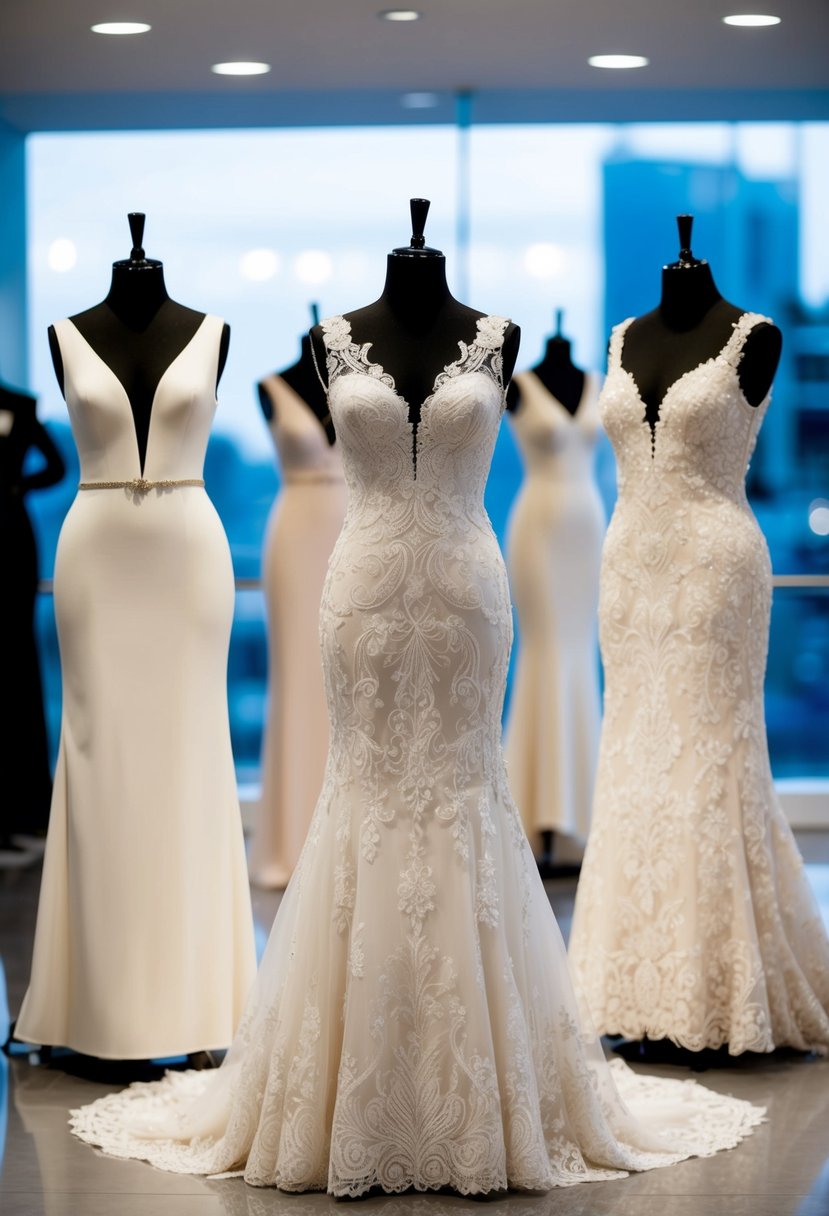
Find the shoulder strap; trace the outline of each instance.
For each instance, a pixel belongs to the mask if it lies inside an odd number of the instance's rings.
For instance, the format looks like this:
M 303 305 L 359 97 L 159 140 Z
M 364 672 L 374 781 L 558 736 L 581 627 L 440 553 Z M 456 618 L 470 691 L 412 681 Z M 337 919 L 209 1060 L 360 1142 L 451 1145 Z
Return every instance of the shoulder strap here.
M 721 353 L 720 357 L 736 369 L 742 360 L 746 341 L 752 330 L 762 323 L 773 325 L 772 319 L 759 313 L 745 312 L 733 324 L 732 333 Z
M 322 321 L 321 326 L 326 352 L 329 391 L 336 377 L 351 372 L 366 374 L 395 390 L 395 383 L 393 377 L 386 373 L 380 364 L 373 363 L 367 356 L 372 345 L 371 341 L 359 346 L 352 339 L 350 323 L 346 317 L 338 315 Z
M 508 318 L 491 315 L 487 315 L 476 320 L 476 334 L 472 342 L 457 341 L 460 351 L 458 359 L 448 365 L 435 381 L 435 390 L 452 378 L 462 373 L 481 371 L 488 375 L 496 382 L 503 396 L 505 387 L 503 381 L 503 344 L 505 331 L 510 323 Z
M 622 367 L 622 355 L 626 333 L 635 318 L 630 316 L 612 328 L 609 350 L 608 365 L 609 370 Z

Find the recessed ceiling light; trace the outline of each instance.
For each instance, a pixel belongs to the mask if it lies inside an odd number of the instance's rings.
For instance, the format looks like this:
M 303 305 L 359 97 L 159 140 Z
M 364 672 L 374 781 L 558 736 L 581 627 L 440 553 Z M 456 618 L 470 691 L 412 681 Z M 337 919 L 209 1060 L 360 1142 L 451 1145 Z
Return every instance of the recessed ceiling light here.
M 532 277 L 540 279 L 553 278 L 563 270 L 565 263 L 565 255 L 561 246 L 547 242 L 541 242 L 529 246 L 525 251 L 523 259 L 524 268 Z
M 231 76 L 251 76 L 267 74 L 271 71 L 271 65 L 263 62 L 251 61 L 232 61 L 212 65 L 211 70 L 215 74 Z
M 47 263 L 50 269 L 56 272 L 64 273 L 73 269 L 77 262 L 77 249 L 75 243 L 67 238 L 59 238 L 52 241 L 47 252 Z
M 607 69 L 632 69 L 647 66 L 649 62 L 648 58 L 643 56 L 623 54 L 604 54 L 591 56 L 588 60 L 590 66 Z
M 276 251 L 268 248 L 251 249 L 241 256 L 239 264 L 239 270 L 242 277 L 252 281 L 263 282 L 272 278 L 278 273 L 281 263 L 281 259 Z
M 141 34 L 150 31 L 151 25 L 146 23 L 138 22 L 106 22 L 92 25 L 91 31 L 99 34 L 120 36 Z
M 293 261 L 293 268 L 296 278 L 305 284 L 318 285 L 329 279 L 333 271 L 333 263 L 329 254 L 322 250 L 307 250 L 297 255 Z
M 421 19 L 421 12 L 411 9 L 390 9 L 381 11 L 378 15 L 381 19 L 392 22 L 413 22 Z
M 756 27 L 773 26 L 781 23 L 781 18 L 773 15 L 755 14 L 737 14 L 726 16 L 722 19 L 725 24 L 733 26 L 744 27 Z
M 404 94 L 401 98 L 401 104 L 404 108 L 411 109 L 424 109 L 436 107 L 439 103 L 439 98 L 438 94 L 431 92 L 411 92 Z

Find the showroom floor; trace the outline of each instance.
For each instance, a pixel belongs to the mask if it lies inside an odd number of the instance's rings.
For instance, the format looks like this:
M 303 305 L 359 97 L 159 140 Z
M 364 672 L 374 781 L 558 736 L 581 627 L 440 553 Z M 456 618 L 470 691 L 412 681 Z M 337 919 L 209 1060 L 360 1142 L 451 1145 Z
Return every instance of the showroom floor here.
M 786 1055 L 733 1063 L 706 1071 L 703 1083 L 768 1107 L 768 1121 L 737 1150 L 618 1181 L 585 1185 L 540 1196 L 510 1195 L 485 1201 L 488 1216 L 800 1216 L 829 1216 L 829 1062 Z M 163 1173 L 143 1164 L 109 1159 L 75 1140 L 67 1129 L 66 1112 L 135 1076 L 73 1056 L 56 1057 L 48 1066 L 24 1055 L 7 1060 L 0 1056 L 0 1139 L 1 1168 L 0 1209 L 4 1216 L 262 1216 L 308 1216 L 333 1209 L 334 1201 L 322 1195 L 291 1195 L 249 1188 L 239 1179 L 210 1182 L 200 1178 Z M 25 988 L 40 873 L 36 870 L 0 872 L 0 942 L 10 1009 L 16 1011 Z M 468 1216 L 481 1211 L 482 1203 L 449 1195 L 377 1196 L 361 1202 L 363 1210 L 395 1216 Z M 829 834 L 803 833 L 798 837 L 826 920 L 829 925 Z M 546 885 L 565 937 L 569 929 L 575 883 L 561 880 Z M 256 895 L 257 945 L 261 949 L 278 902 L 278 896 Z M 655 1069 L 664 1075 L 687 1076 L 680 1068 Z M 0 1029 L 6 1016 L 0 988 Z

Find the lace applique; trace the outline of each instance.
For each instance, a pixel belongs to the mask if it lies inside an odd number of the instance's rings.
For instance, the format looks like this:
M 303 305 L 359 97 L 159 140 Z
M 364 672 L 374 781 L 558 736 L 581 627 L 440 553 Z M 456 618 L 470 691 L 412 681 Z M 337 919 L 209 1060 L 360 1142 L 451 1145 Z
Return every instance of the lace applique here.
M 211 1174 L 241 1170 L 250 1184 L 355 1196 L 377 1185 L 390 1192 L 451 1187 L 463 1194 L 570 1184 L 676 1161 L 671 1146 L 629 1118 L 617 1095 L 598 1043 L 578 1030 L 563 945 L 506 781 L 501 750 L 501 712 L 512 631 L 506 572 L 482 499 L 503 402 L 499 348 L 506 322 L 486 317 L 434 393 L 419 430 L 418 477 L 413 476 L 408 409 L 338 319 L 323 325 L 329 352 L 330 402 L 349 487 L 348 517 L 331 559 L 321 607 L 321 642 L 332 739 L 325 780 L 301 860 L 281 904 L 242 1024 L 222 1069 L 106 1097 L 74 1114 L 76 1134 L 121 1155 L 146 1158 L 162 1168 Z M 718 1121 L 679 1155 L 711 1149 L 744 1136 L 761 1114 L 746 1104 L 714 1094 Z
M 368 353 L 372 345 L 371 341 L 359 346 L 352 341 L 350 323 L 341 315 L 321 321 L 321 327 L 324 335 L 327 359 L 328 382 L 330 386 L 337 376 L 351 372 L 368 375 L 396 392 L 395 383 L 392 377 L 383 371 L 380 365 L 369 360 Z
M 744 399 L 737 374 L 748 333 L 767 318 L 744 313 L 722 351 L 675 381 L 664 397 L 652 451 L 638 390 L 620 362 L 628 320 L 613 332 L 609 373 L 601 398 L 603 421 L 617 453 L 620 492 L 603 551 L 599 619 L 605 679 L 604 718 L 591 833 L 578 891 L 570 952 L 577 979 L 600 1032 L 669 1038 L 692 1050 L 728 1044 L 731 1052 L 768 1051 L 780 1044 L 822 1051 L 829 1049 L 829 945 L 772 784 L 765 733 L 763 693 L 771 597 L 771 570 L 765 541 L 745 498 L 745 469 L 769 400 L 754 409 Z

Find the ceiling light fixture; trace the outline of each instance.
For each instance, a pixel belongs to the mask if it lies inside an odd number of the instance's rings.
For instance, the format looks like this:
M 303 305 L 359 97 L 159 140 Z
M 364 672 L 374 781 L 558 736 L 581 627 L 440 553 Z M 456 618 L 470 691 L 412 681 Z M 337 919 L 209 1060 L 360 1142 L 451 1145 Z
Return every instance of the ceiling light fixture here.
M 116 36 L 135 35 L 145 33 L 151 30 L 151 25 L 146 23 L 138 22 L 107 22 L 91 25 L 91 31 L 99 34 Z
M 735 14 L 723 17 L 723 21 L 726 25 L 741 27 L 766 27 L 780 24 L 781 18 L 773 15 L 759 14 Z
M 439 98 L 438 94 L 431 92 L 412 92 L 401 95 L 401 107 L 414 110 L 433 108 L 439 104 Z
M 633 69 L 647 66 L 649 62 L 648 58 L 639 55 L 619 54 L 603 54 L 591 56 L 588 60 L 589 65 L 597 68 L 610 69 Z
M 231 62 L 218 63 L 211 66 L 211 70 L 214 74 L 229 76 L 252 76 L 268 74 L 271 70 L 271 64 L 255 61 L 229 61 Z
M 420 19 L 422 15 L 419 11 L 411 9 L 390 9 L 379 12 L 377 16 L 385 21 L 403 23 L 414 22 Z
M 60 273 L 64 273 L 73 269 L 77 262 L 77 249 L 75 243 L 69 238 L 59 238 L 52 241 L 47 252 L 47 264 L 51 270 Z

